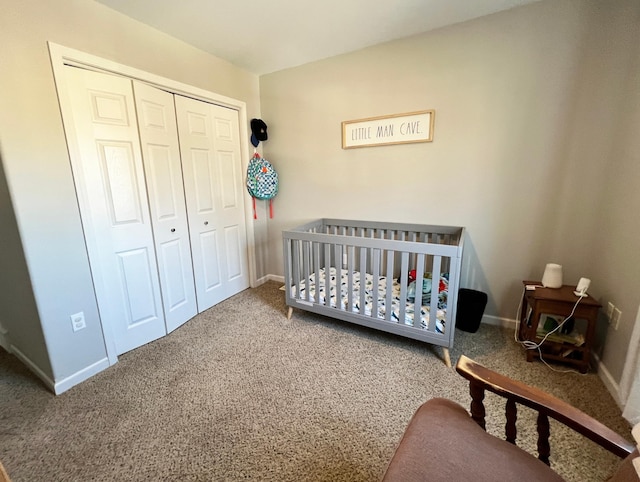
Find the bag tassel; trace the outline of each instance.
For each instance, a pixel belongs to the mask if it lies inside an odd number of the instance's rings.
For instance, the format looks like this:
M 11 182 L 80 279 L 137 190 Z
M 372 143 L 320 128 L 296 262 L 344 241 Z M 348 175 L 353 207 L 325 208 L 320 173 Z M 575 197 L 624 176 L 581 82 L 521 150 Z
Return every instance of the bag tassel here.
M 253 219 L 256 220 L 257 220 L 256 203 L 255 197 L 252 197 L 253 209 Z
M 273 218 L 273 199 L 269 199 L 270 218 Z

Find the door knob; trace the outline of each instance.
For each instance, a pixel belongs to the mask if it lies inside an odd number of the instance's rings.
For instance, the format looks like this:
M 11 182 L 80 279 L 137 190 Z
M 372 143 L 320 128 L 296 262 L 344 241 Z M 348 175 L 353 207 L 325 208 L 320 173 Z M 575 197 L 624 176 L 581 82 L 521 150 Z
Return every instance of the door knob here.
M 175 228 L 171 228 L 171 230 L 170 230 L 172 233 L 176 231 L 176 229 Z
M 209 223 L 210 222 L 206 221 L 205 220 L 204 225 L 208 225 Z

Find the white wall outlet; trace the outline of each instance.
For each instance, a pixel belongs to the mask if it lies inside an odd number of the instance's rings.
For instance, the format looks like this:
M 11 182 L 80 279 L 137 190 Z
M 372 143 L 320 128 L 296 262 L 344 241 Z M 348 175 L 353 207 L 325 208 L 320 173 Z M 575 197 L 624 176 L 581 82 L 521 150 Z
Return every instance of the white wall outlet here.
M 615 307 L 612 302 L 608 302 L 607 307 L 606 316 L 610 325 L 612 322 L 613 312 Z
M 79 312 L 70 316 L 72 324 L 72 328 L 74 332 L 76 332 L 86 327 L 85 317 L 83 312 Z
M 614 330 L 617 330 L 621 315 L 621 311 L 617 308 L 614 308 L 613 313 L 612 324 L 614 328 Z

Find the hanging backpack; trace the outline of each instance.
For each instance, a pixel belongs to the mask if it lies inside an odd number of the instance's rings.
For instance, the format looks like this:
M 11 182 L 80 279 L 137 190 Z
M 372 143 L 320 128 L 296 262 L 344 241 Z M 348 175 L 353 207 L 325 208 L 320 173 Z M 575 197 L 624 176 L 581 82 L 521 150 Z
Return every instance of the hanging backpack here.
M 255 199 L 264 200 L 269 200 L 270 217 L 273 218 L 273 210 L 272 199 L 278 194 L 278 174 L 270 163 L 256 152 L 249 163 L 247 171 L 247 178 L 246 182 L 248 191 L 252 198 L 254 219 L 257 219 Z

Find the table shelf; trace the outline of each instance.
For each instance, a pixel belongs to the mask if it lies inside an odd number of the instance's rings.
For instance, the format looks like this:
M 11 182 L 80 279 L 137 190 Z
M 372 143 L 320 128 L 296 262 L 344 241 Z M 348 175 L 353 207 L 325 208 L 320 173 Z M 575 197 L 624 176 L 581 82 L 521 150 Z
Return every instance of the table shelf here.
M 595 327 L 597 320 L 597 315 L 601 305 L 589 296 L 579 299 L 573 292 L 576 286 L 566 285 L 556 289 L 542 287 L 541 282 L 531 281 L 523 281 L 524 287 L 532 285 L 537 286 L 534 290 L 525 289 L 523 293 L 519 329 L 519 340 L 540 343 L 544 337 L 538 333 L 538 327 L 542 314 L 553 318 L 564 319 L 570 316 L 574 319 L 574 329 L 584 337 L 584 342 L 580 345 L 567 342 L 554 341 L 547 339 L 539 349 L 526 349 L 526 356 L 529 363 L 540 356 L 540 350 L 544 359 L 564 363 L 575 366 L 583 373 L 587 372 L 589 368 L 591 350 L 595 334 Z

